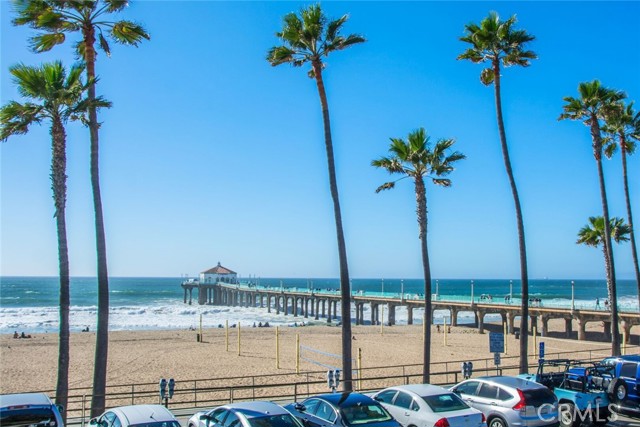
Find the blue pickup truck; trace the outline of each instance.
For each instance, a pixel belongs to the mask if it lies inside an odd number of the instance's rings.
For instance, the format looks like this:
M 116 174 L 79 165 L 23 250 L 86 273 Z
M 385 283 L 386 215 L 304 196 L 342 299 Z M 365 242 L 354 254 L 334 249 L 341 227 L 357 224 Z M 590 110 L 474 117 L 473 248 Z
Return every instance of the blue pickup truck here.
M 561 427 L 577 427 L 583 422 L 587 421 L 596 426 L 603 426 L 608 422 L 610 414 L 609 405 L 610 401 L 608 391 L 613 373 L 612 366 L 599 363 L 586 363 L 579 361 L 566 359 L 552 360 L 541 359 L 536 374 L 521 374 L 520 377 L 543 384 L 553 391 L 559 401 L 559 422 Z
M 612 372 L 612 376 L 607 389 L 612 409 L 619 413 L 633 417 L 640 418 L 640 355 L 627 355 L 625 356 L 616 356 L 607 358 L 602 361 L 603 365 L 611 366 Z

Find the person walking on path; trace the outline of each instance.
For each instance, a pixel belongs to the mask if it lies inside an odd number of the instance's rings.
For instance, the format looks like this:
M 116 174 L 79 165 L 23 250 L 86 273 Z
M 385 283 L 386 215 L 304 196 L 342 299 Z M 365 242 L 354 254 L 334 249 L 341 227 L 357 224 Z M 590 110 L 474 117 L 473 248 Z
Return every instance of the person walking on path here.
M 600 302 L 598 297 L 596 300 L 596 302 L 595 309 L 598 310 L 600 309 Z

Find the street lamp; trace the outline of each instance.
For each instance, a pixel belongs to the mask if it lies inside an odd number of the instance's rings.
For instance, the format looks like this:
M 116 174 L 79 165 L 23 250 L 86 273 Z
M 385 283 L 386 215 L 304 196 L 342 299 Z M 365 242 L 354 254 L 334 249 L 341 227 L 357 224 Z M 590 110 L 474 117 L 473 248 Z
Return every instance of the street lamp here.
M 475 281 L 471 280 L 471 302 L 472 306 L 474 302 L 474 282 Z
M 574 281 L 571 281 L 571 310 L 574 311 L 575 309 L 575 298 L 574 291 L 575 285 Z
M 512 290 L 513 284 L 511 279 L 510 282 L 510 289 L 509 298 L 509 302 L 511 302 L 512 296 Z
M 403 279 L 401 279 L 401 293 L 400 297 L 401 301 L 404 299 L 404 288 Z
M 436 300 L 438 300 L 439 296 L 439 282 L 440 281 L 436 280 Z

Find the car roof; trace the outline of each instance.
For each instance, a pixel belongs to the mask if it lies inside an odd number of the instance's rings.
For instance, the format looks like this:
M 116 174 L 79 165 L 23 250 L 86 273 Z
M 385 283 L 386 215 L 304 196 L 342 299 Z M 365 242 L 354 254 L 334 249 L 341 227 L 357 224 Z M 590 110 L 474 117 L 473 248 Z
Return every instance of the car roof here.
M 248 419 L 260 417 L 267 415 L 278 415 L 289 414 L 288 411 L 276 403 L 263 401 L 255 401 L 253 402 L 242 402 L 224 405 L 223 407 L 242 414 Z
M 627 361 L 640 362 L 640 355 L 623 355 L 619 356 L 615 356 L 607 358 L 608 359 L 620 360 Z
M 490 382 L 509 387 L 517 388 L 525 390 L 526 389 L 531 389 L 546 388 L 545 386 L 530 380 L 525 379 L 511 376 L 483 376 L 476 379 L 486 382 Z
M 12 394 L 0 395 L 0 408 L 12 406 L 23 405 L 52 405 L 52 401 L 48 396 L 43 393 L 21 393 L 17 394 Z
M 341 407 L 357 405 L 359 403 L 367 403 L 365 404 L 377 403 L 370 397 L 363 394 L 352 392 L 346 392 L 344 393 L 331 393 L 312 396 L 309 398 L 316 398 L 324 400 L 330 403 L 335 406 Z
M 142 405 L 135 405 L 116 407 L 109 410 L 110 411 L 125 419 L 129 425 L 133 425 L 151 422 L 170 421 L 175 420 L 174 415 L 162 405 L 157 405 L 146 404 Z
M 405 385 L 390 387 L 386 390 L 399 390 L 414 393 L 420 396 L 426 396 L 444 394 L 448 394 L 452 392 L 442 387 L 428 384 L 408 384 L 410 385 Z

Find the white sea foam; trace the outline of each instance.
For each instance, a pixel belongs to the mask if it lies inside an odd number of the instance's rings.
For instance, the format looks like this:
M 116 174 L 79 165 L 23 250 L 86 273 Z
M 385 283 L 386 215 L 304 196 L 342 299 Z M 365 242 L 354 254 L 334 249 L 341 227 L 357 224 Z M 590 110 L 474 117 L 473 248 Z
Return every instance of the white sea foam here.
M 252 308 L 203 305 L 186 305 L 180 301 L 167 304 L 166 301 L 155 305 L 143 306 L 128 305 L 110 308 L 109 330 L 186 329 L 199 327 L 201 315 L 203 327 L 208 328 L 224 325 L 227 320 L 230 325 L 239 323 L 246 328 L 255 324 L 268 322 L 272 325 L 292 325 L 296 323 L 326 324 L 326 318 L 315 320 L 313 315 L 308 317 L 278 314 L 273 307 L 270 314 L 266 308 Z M 0 309 L 0 333 L 26 332 L 31 333 L 56 332 L 59 326 L 59 312 L 57 307 L 8 307 Z M 71 331 L 79 331 L 87 326 L 95 330 L 97 306 L 72 306 L 70 312 Z M 406 307 L 396 307 L 396 324 L 403 325 L 408 324 L 408 312 Z M 635 297 L 623 297 L 619 299 L 620 309 L 637 309 L 637 301 Z M 458 313 L 458 324 L 474 323 L 474 314 L 471 310 Z M 450 322 L 450 313 L 446 310 L 434 310 L 434 323 L 442 324 L 445 318 Z M 571 301 L 563 299 L 544 300 L 544 305 L 571 307 Z M 574 302 L 576 308 L 594 308 L 595 301 L 578 300 Z M 413 309 L 414 324 L 422 324 L 424 313 L 423 309 Z M 502 317 L 498 314 L 486 314 L 484 322 L 499 322 Z M 371 307 L 365 304 L 364 313 L 365 324 L 371 324 Z M 388 321 L 389 309 L 384 307 L 384 323 Z M 355 308 L 350 315 L 355 319 Z M 337 314 L 340 316 L 340 307 Z

